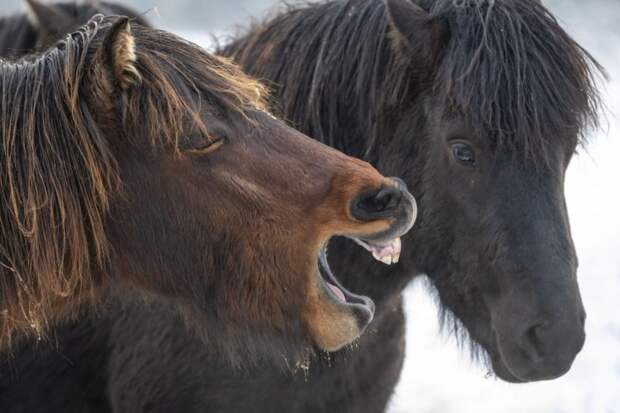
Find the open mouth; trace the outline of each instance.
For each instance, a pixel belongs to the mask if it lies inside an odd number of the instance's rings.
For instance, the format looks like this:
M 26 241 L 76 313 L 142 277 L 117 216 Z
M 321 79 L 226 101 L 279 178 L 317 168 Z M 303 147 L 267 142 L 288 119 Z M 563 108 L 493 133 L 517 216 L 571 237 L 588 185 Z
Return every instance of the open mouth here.
M 371 322 L 374 315 L 375 307 L 374 303 L 370 298 L 354 294 L 349 291 L 340 284 L 334 275 L 327 261 L 327 256 L 326 245 L 320 251 L 318 257 L 318 265 L 321 283 L 329 296 L 339 304 L 347 306 L 351 308 L 358 319 L 358 323 L 363 329 Z
M 370 241 L 352 237 L 351 239 L 371 253 L 376 260 L 388 265 L 395 264 L 399 262 L 402 247 L 402 243 L 400 237 L 398 237 L 384 241 Z

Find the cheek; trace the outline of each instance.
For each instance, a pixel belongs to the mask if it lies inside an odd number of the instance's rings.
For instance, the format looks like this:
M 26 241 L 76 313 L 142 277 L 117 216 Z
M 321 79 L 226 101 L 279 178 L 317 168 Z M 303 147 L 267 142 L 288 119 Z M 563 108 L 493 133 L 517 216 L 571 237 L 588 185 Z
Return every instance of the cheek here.
M 210 203 L 208 194 L 212 189 L 212 183 L 208 181 L 201 181 L 197 175 L 173 162 L 161 160 L 157 162 L 135 162 L 129 167 L 123 168 L 123 193 L 114 200 L 109 221 L 110 237 L 116 253 L 124 262 L 129 276 L 149 280 L 162 289 L 181 289 L 187 286 L 171 285 L 171 280 L 183 280 L 197 268 L 206 265 L 202 261 L 207 253 L 206 246 L 215 242 L 210 238 L 214 231 L 217 213 L 217 203 Z
M 222 149 L 212 161 L 212 169 L 206 172 L 212 176 L 205 176 L 204 179 L 214 179 L 219 183 L 220 191 L 228 193 L 230 198 L 248 197 L 247 202 L 259 201 L 264 202 L 275 197 L 278 192 L 291 184 L 286 180 L 287 171 L 282 160 L 275 156 L 266 148 L 252 146 L 252 142 L 247 142 L 248 145 L 232 144 Z

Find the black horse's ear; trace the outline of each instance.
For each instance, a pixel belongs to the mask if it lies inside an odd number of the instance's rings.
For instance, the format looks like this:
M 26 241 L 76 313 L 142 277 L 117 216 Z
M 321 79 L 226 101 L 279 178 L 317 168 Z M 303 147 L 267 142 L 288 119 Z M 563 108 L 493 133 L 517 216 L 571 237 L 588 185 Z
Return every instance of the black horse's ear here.
M 421 60 L 429 65 L 433 64 L 439 56 L 449 37 L 449 31 L 447 23 L 440 19 L 432 18 L 426 10 L 409 0 L 385 0 L 391 28 L 391 35 L 394 41 L 395 47 L 408 51 L 417 61 Z
M 28 19 L 35 28 L 41 32 L 48 33 L 54 33 L 60 28 L 68 27 L 72 22 L 71 17 L 58 7 L 52 4 L 45 4 L 37 0 L 25 0 Z
M 103 40 L 93 59 L 92 65 L 94 74 L 97 78 L 93 80 L 106 89 L 100 91 L 110 94 L 116 90 L 125 91 L 141 82 L 141 76 L 136 66 L 137 62 L 136 46 L 135 39 L 132 33 L 129 18 L 125 17 L 121 17 L 110 27 Z

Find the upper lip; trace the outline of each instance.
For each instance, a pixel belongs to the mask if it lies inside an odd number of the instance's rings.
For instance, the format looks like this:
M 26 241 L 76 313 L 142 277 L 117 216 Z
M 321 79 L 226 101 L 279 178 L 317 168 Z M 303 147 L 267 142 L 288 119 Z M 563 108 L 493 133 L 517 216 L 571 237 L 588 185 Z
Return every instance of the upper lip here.
M 410 201 L 403 204 L 403 210 L 396 216 L 391 219 L 391 226 L 388 230 L 381 233 L 364 236 L 348 236 L 354 241 L 372 254 L 373 258 L 388 265 L 399 263 L 402 247 L 401 237 L 405 235 L 413 226 L 417 217 L 417 208 L 415 200 L 412 195 L 407 192 L 402 195 Z M 398 179 L 397 181 L 402 182 Z

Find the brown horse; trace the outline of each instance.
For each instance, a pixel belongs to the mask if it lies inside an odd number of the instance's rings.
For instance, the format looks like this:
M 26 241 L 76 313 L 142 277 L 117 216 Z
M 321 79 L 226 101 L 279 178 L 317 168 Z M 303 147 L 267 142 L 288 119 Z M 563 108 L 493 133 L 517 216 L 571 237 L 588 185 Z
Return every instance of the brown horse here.
M 94 302 L 103 290 L 132 288 L 164 299 L 178 306 L 188 322 L 203 338 L 233 358 L 240 348 L 245 354 L 299 357 L 314 343 L 325 350 L 337 349 L 357 338 L 372 319 L 374 306 L 368 298 L 357 296 L 340 287 L 323 259 L 326 242 L 334 235 L 345 235 L 366 242 L 393 242 L 411 228 L 415 215 L 415 202 L 399 180 L 384 178 L 367 164 L 341 154 L 290 129 L 265 111 L 261 85 L 245 76 L 232 65 L 175 36 L 129 23 L 128 18 L 97 16 L 47 52 L 15 61 L 0 61 L 0 183 L 0 292 L 2 340 L 5 346 L 15 334 L 34 330 L 41 337 L 49 323 L 73 313 L 81 303 Z

